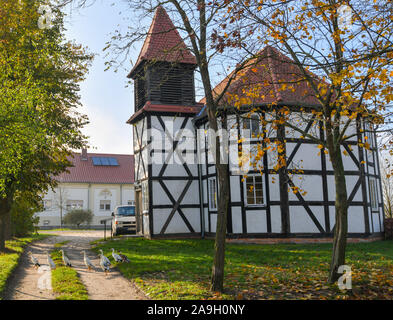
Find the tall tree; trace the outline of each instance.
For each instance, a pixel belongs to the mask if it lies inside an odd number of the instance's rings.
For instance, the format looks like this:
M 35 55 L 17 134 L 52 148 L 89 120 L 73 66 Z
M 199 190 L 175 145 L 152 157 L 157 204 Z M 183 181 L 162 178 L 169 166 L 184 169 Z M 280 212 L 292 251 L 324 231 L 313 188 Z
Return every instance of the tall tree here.
M 79 87 L 78 83 L 83 80 L 92 57 L 80 46 L 64 41 L 63 13 L 55 7 L 42 7 L 43 1 L 23 0 L 1 1 L 0 14 L 2 21 L 0 28 L 0 84 L 0 143 L 2 147 L 0 151 L 0 251 L 5 249 L 6 220 L 9 221 L 10 210 L 16 193 L 29 193 L 38 195 L 57 184 L 53 177 L 64 171 L 71 164 L 67 158 L 71 153 L 71 149 L 81 148 L 85 143 L 85 139 L 80 130 L 83 125 L 87 123 L 87 118 L 76 111 L 80 98 L 78 94 Z M 47 21 L 50 16 L 51 22 Z
M 393 36 L 392 1 L 335 0 L 288 1 L 264 0 L 238 0 L 226 2 L 228 6 L 227 14 L 222 19 L 222 28 L 216 38 L 219 47 L 229 39 L 244 42 L 244 47 L 256 42 L 261 46 L 271 45 L 279 48 L 292 59 L 299 71 L 293 80 L 273 83 L 279 91 L 290 90 L 296 83 L 305 82 L 308 88 L 304 94 L 318 98 L 318 108 L 297 120 L 309 120 L 312 116 L 323 132 L 325 139 L 320 139 L 319 135 L 303 130 L 301 125 L 294 125 L 287 108 L 276 103 L 270 106 L 278 116 L 273 122 L 277 127 L 281 125 L 296 131 L 305 139 L 311 139 L 319 144 L 321 151 L 329 154 L 334 172 L 336 196 L 335 207 L 335 229 L 329 281 L 334 282 L 339 278 L 338 267 L 345 264 L 345 254 L 348 226 L 348 196 L 342 156 L 347 152 L 343 147 L 348 139 L 353 138 L 356 134 L 349 134 L 349 128 L 355 126 L 359 128 L 358 145 L 361 149 L 370 149 L 370 144 L 362 133 L 361 123 L 366 122 L 372 125 L 365 131 L 374 131 L 373 126 L 383 124 L 384 115 L 392 111 L 390 105 L 393 99 L 393 88 L 388 85 L 393 76 L 392 68 L 393 56 Z M 286 168 L 286 158 L 278 162 L 282 168 Z M 360 160 L 360 171 L 364 172 L 363 164 Z
M 141 13 L 141 18 L 137 21 L 144 21 L 143 17 L 155 11 L 158 6 L 162 6 L 176 18 L 178 30 L 183 33 L 189 50 L 194 54 L 197 62 L 200 80 L 208 117 L 209 132 L 214 132 L 214 138 L 212 142 L 219 187 L 214 259 L 212 268 L 211 291 L 223 292 L 225 257 L 225 246 L 227 230 L 227 215 L 229 208 L 229 176 L 228 163 L 220 160 L 224 158 L 219 134 L 217 134 L 219 128 L 226 129 L 227 124 L 224 112 L 219 111 L 218 106 L 232 80 L 243 67 L 242 58 L 231 54 L 225 57 L 217 55 L 218 51 L 211 47 L 212 41 L 211 35 L 216 24 L 216 15 L 227 6 L 220 1 L 209 1 L 199 0 L 195 1 L 187 0 L 176 0 L 162 1 L 158 0 L 146 1 L 128 1 L 131 10 Z M 119 55 L 129 52 L 135 43 L 145 38 L 147 34 L 146 29 L 138 25 L 130 28 L 126 34 L 116 33 L 106 48 L 111 48 L 116 57 L 108 63 L 111 67 L 119 64 Z M 219 94 L 214 94 L 213 87 L 212 70 L 217 71 L 217 65 L 221 66 L 220 70 L 226 71 L 224 60 L 230 60 L 237 57 L 237 68 L 232 72 L 222 90 Z

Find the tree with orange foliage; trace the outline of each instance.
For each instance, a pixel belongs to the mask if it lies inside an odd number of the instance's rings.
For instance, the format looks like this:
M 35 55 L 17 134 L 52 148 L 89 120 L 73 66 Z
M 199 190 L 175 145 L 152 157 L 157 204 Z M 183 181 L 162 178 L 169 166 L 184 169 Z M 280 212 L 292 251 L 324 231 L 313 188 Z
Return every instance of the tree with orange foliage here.
M 384 124 L 384 118 L 391 114 L 390 104 L 393 100 L 393 89 L 389 84 L 393 77 L 393 13 L 391 0 L 378 1 L 348 0 L 301 0 L 297 1 L 283 0 L 237 0 L 225 2 L 227 6 L 226 14 L 222 17 L 221 30 L 215 35 L 217 48 L 225 51 L 225 41 L 231 38 L 243 43 L 245 48 L 252 44 L 262 46 L 271 45 L 279 48 L 293 60 L 300 72 L 291 81 L 275 83 L 278 90 L 283 92 L 296 83 L 305 82 L 308 88 L 304 95 L 311 95 L 318 100 L 318 108 L 314 108 L 310 113 L 323 132 L 325 139 L 306 131 L 289 120 L 291 114 L 286 112 L 286 107 L 271 103 L 277 117 L 272 123 L 289 128 L 301 134 L 303 138 L 311 139 L 318 143 L 321 150 L 329 155 L 333 167 L 336 194 L 335 207 L 335 229 L 332 256 L 328 282 L 336 282 L 340 275 L 338 271 L 339 266 L 345 264 L 345 254 L 348 229 L 348 195 L 344 171 L 342 146 L 351 138 L 363 131 L 360 126 L 363 122 L 369 124 L 367 131 L 374 132 L 376 127 Z M 370 145 L 366 135 L 362 134 L 358 136 L 358 147 L 368 149 Z M 358 126 L 357 134 L 348 134 L 348 129 L 352 126 Z M 286 170 L 286 163 L 284 158 L 279 164 L 280 170 Z M 360 160 L 360 171 L 364 173 L 364 165 Z

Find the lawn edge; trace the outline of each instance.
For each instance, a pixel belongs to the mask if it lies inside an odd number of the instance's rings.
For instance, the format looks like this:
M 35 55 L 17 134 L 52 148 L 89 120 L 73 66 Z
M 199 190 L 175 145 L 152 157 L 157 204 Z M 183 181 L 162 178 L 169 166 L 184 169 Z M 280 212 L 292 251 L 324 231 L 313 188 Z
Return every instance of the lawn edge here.
M 25 244 L 21 247 L 22 251 L 18 256 L 17 260 L 14 266 L 12 267 L 8 276 L 4 283 L 3 289 L 1 290 L 0 291 L 0 300 L 4 300 L 4 295 L 7 290 L 11 280 L 14 276 L 17 268 L 20 266 L 20 262 L 22 255 L 26 253 L 26 248 L 35 242 L 43 240 L 49 237 L 53 236 L 54 235 L 44 233 L 40 233 L 38 234 L 39 238 L 33 240 Z

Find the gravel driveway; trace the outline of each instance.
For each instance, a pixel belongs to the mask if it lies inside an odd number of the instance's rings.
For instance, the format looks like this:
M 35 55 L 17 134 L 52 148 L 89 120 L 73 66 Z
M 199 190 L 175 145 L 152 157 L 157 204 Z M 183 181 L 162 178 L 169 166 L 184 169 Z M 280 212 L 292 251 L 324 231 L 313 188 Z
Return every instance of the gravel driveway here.
M 104 231 L 45 231 L 43 232 L 55 235 L 44 240 L 35 242 L 28 246 L 22 255 L 18 266 L 9 280 L 4 297 L 5 300 L 50 300 L 55 299 L 55 295 L 50 288 L 42 285 L 44 277 L 50 278 L 50 271 L 47 265 L 46 250 L 53 250 L 54 244 L 65 241 L 70 241 L 62 247 L 67 255 L 70 259 L 73 267 L 78 273 L 82 282 L 87 288 L 89 299 L 94 300 L 143 300 L 148 298 L 134 284 L 125 278 L 115 269 L 111 269 L 111 272 L 106 276 L 99 266 L 99 258 L 94 252 L 90 251 L 90 242 L 104 237 Z M 88 256 L 92 262 L 96 267 L 96 271 L 88 271 L 83 261 L 83 255 L 82 250 L 86 250 Z M 31 252 L 39 261 L 41 266 L 38 270 L 33 268 L 27 252 Z

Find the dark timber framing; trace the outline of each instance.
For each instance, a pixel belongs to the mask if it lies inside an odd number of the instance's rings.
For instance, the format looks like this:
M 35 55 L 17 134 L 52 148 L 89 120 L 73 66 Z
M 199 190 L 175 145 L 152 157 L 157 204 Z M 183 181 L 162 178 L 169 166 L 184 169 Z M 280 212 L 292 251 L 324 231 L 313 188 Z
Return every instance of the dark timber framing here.
M 328 177 L 334 177 L 333 170 L 327 170 L 327 157 L 323 149 L 320 150 L 320 170 L 309 169 L 305 169 L 300 173 L 296 170 L 290 169 L 290 165 L 302 144 L 315 144 L 314 140 L 285 137 L 285 128 L 279 127 L 277 131 L 277 137 L 270 138 L 271 142 L 278 140 L 285 141 L 285 146 L 289 143 L 295 143 L 295 147 L 290 154 L 286 154 L 286 147 L 284 150 L 287 160 L 287 171 L 281 174 L 280 201 L 273 201 L 270 199 L 269 174 L 277 174 L 277 172 L 268 167 L 268 161 L 266 152 L 263 158 L 263 165 L 265 196 L 266 196 L 265 205 L 260 207 L 248 207 L 245 205 L 243 176 L 239 176 L 240 201 L 230 201 L 231 212 L 236 207 L 241 209 L 242 233 L 228 233 L 228 238 L 302 237 L 312 237 L 317 238 L 332 237 L 334 233 L 334 225 L 331 227 L 330 207 L 335 205 L 334 199 L 329 199 L 329 188 Z M 365 227 L 364 233 L 354 232 L 349 232 L 348 237 L 366 237 L 380 233 L 371 233 L 369 229 L 367 193 L 366 187 L 365 178 L 373 176 L 380 181 L 378 172 L 372 174 L 364 172 L 362 148 L 359 147 L 359 158 L 356 157 L 351 148 L 358 145 L 356 141 L 350 140 L 343 143 L 343 147 L 347 152 L 354 165 L 354 170 L 345 170 L 345 176 L 357 176 L 359 177 L 352 189 L 348 193 L 349 207 L 363 207 Z M 298 175 L 316 175 L 321 177 L 322 185 L 322 191 L 321 200 L 306 201 L 299 192 L 295 194 L 298 201 L 289 200 L 288 195 L 288 186 L 294 187 L 295 185 L 292 180 L 287 175 L 292 173 Z M 302 206 L 319 232 L 313 233 L 295 233 L 290 230 L 291 225 L 289 213 L 292 207 Z M 250 233 L 247 229 L 247 217 L 249 212 L 257 212 L 266 213 L 266 232 L 256 233 Z M 272 233 L 272 221 L 271 212 L 272 206 L 280 206 L 281 210 L 281 233 Z M 323 226 L 316 217 L 311 207 L 320 207 L 323 211 Z M 208 165 L 206 157 L 206 175 L 202 175 L 202 180 L 207 182 L 207 178 L 215 175 L 215 171 L 212 173 L 208 171 L 214 165 Z M 306 133 L 310 130 L 315 123 L 315 118 L 311 116 L 306 126 Z M 240 137 L 240 116 L 235 111 L 238 130 L 238 134 Z M 324 132 L 320 123 L 319 126 L 319 137 L 324 141 Z M 362 123 L 360 120 L 357 124 L 357 139 L 361 138 L 362 134 L 358 125 Z M 209 218 L 209 227 L 206 236 L 215 234 L 211 228 L 211 223 Z M 362 201 L 354 200 L 360 189 Z M 209 205 L 204 204 L 208 207 L 209 217 L 216 212 L 210 212 Z M 292 106 L 291 111 L 298 111 L 300 109 Z M 205 121 L 198 119 L 199 126 Z M 259 172 L 251 170 L 249 173 L 254 174 Z M 256 144 L 261 142 L 251 141 L 251 144 Z M 241 149 L 239 142 L 239 152 Z

